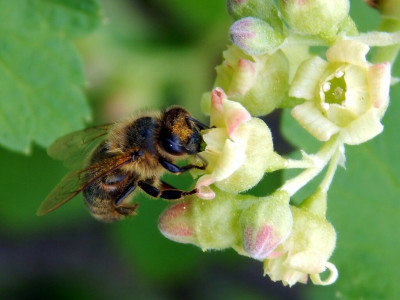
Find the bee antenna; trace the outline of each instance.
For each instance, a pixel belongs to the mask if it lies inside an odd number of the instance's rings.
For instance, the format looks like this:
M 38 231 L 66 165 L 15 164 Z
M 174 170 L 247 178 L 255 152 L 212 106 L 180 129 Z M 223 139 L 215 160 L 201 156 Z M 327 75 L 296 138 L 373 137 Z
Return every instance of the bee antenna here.
M 192 121 L 200 130 L 209 129 L 210 127 L 201 122 L 196 119 L 192 118 L 194 117 L 186 116 L 186 119 Z

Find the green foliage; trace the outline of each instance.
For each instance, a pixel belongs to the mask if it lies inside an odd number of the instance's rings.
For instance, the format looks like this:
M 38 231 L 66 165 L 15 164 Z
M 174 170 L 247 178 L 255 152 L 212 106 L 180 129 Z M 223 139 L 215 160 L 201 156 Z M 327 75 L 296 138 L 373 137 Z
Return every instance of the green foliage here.
M 336 228 L 338 234 L 337 247 L 331 260 L 337 267 L 339 271 L 339 280 L 330 287 L 310 287 L 309 291 L 314 299 L 333 299 L 336 294 L 345 299 L 395 299 L 400 293 L 400 289 L 396 279 L 400 276 L 399 264 L 400 237 L 397 233 L 400 210 L 400 159 L 398 155 L 400 149 L 400 145 L 397 140 L 398 134 L 398 118 L 397 113 L 400 108 L 400 104 L 397 100 L 400 94 L 400 90 L 397 86 L 392 91 L 391 97 L 392 101 L 384 119 L 385 131 L 372 141 L 356 147 L 346 147 L 346 169 L 340 168 L 335 178 L 328 194 L 328 218 Z M 286 114 L 284 120 L 284 132 L 287 138 L 298 146 L 309 148 L 314 147 L 308 134 L 303 130 Z
M 79 231 L 96 240 L 106 238 L 107 250 L 104 256 L 87 258 L 79 267 L 79 272 L 100 266 L 99 278 L 112 279 L 102 285 L 73 271 L 70 280 L 48 281 L 55 271 L 42 281 L 58 296 L 79 298 L 74 282 L 88 295 L 116 293 L 115 283 L 123 282 L 124 272 L 129 273 L 124 299 L 150 295 L 147 299 L 170 299 L 160 293 L 169 293 L 171 300 L 176 293 L 211 299 L 267 298 L 267 293 L 278 294 L 281 283 L 271 286 L 270 279 L 261 277 L 261 266 L 231 252 L 204 253 L 192 246 L 174 243 L 164 238 L 157 229 L 157 218 L 168 203 L 141 197 L 139 215 L 133 219 L 117 224 L 100 225 L 90 218 L 79 197 L 51 214 L 38 218 L 35 213 L 40 203 L 66 171 L 59 163 L 48 158 L 44 150 L 34 146 L 32 155 L 27 158 L 0 148 L 2 198 L 0 202 L 0 220 L 5 256 L 0 262 L 2 273 L 1 279 L 14 280 L 15 290 L 33 294 L 23 287 L 42 271 L 34 251 L 55 254 L 39 237 L 63 241 L 65 232 L 72 228 L 73 236 Z M 15 151 L 28 152 L 32 142 L 45 147 L 55 138 L 83 126 L 83 122 L 89 118 L 90 112 L 81 89 L 85 83 L 81 61 L 72 43 L 73 39 L 79 38 L 96 28 L 101 21 L 96 0 L 0 0 L 0 145 Z M 131 2 L 104 0 L 104 7 L 110 21 L 109 34 L 95 43 L 89 39 L 85 62 L 95 57 L 95 67 L 108 65 L 106 80 L 99 83 L 89 77 L 93 93 L 108 103 L 122 93 L 117 89 L 125 86 L 135 108 L 141 103 L 152 107 L 179 103 L 193 110 L 199 107 L 200 92 L 211 85 L 212 69 L 220 59 L 227 31 L 225 1 L 137 1 L 158 7 L 165 15 L 155 14 L 152 19 L 140 9 L 132 9 Z M 400 91 L 398 87 L 392 91 L 392 102 L 384 119 L 385 132 L 365 145 L 346 148 L 346 169 L 339 169 L 328 195 L 328 217 L 338 232 L 337 247 L 331 260 L 339 270 L 339 280 L 330 287 L 318 287 L 311 284 L 281 289 L 288 297 L 280 295 L 275 299 L 299 297 L 294 293 L 308 291 L 307 299 L 395 299 L 400 293 L 396 280 L 400 275 L 400 239 L 397 231 L 400 212 L 399 193 L 400 169 L 398 135 L 398 118 Z M 320 145 L 285 114 L 283 129 L 292 142 L 312 154 Z M 361 10 L 362 1 L 352 1 L 352 16 L 362 32 L 376 27 L 379 15 L 370 8 L 369 15 Z M 265 175 L 265 180 L 250 192 L 259 196 L 265 196 L 281 184 L 280 172 Z M 14 264 L 7 255 L 14 251 L 6 237 L 13 237 L 16 246 L 27 247 Z M 119 7 L 126 18 L 117 15 L 112 19 L 106 5 Z M 66 262 L 75 260 L 74 253 L 69 253 L 67 248 L 62 254 Z M 181 42 L 188 36 L 191 43 L 180 49 L 176 40 Z M 174 24 L 162 31 L 156 25 Z M 174 181 L 166 180 L 180 187 L 180 175 Z M 89 229 L 99 225 L 100 231 L 94 234 Z M 74 240 L 75 246 L 80 250 L 82 240 Z M 169 42 L 174 33 L 180 35 L 173 43 Z M 31 274 L 28 270 L 32 265 L 39 269 Z M 300 190 L 296 203 L 304 199 Z M 71 265 L 59 272 L 71 272 Z M 108 265 L 104 258 L 112 259 L 112 265 Z M 3 283 L 0 287 L 1 293 L 8 285 Z M 32 263 L 22 268 L 22 261 Z M 164 43 L 158 42 L 160 37 L 165 38 Z M 195 33 L 195 38 L 184 34 Z M 117 266 L 120 260 L 125 268 Z M 119 80 L 109 80 L 113 75 Z M 36 249 L 33 241 L 39 241 Z M 47 264 L 59 264 L 50 260 Z M 220 271 L 221 264 L 226 270 Z
M 76 129 L 83 127 L 83 121 L 90 119 L 90 111 L 81 88 L 85 82 L 81 61 L 70 40 L 79 37 L 93 30 L 100 22 L 99 8 L 95 0 L 73 1 L 49 0 L 32 0 L 14 1 L 0 0 L 0 89 L 1 93 L 0 104 L 0 144 L 10 149 L 28 153 L 32 141 L 42 146 L 46 146 L 59 136 Z

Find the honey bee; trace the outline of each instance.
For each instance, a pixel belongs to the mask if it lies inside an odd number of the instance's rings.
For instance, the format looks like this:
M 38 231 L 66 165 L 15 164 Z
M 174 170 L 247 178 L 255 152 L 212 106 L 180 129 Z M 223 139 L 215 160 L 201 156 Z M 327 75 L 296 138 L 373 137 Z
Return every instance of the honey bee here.
M 68 173 L 50 193 L 38 209 L 37 215 L 44 215 L 56 209 L 82 192 L 85 204 L 89 211 L 96 219 L 107 222 L 115 221 L 137 214 L 138 203 L 130 204 L 134 191 L 138 188 L 152 197 L 170 200 L 178 200 L 195 193 L 196 189 L 185 191 L 176 188 L 162 181 L 160 177 L 166 170 L 176 175 L 191 169 L 205 169 L 207 163 L 199 154 L 203 140 L 200 131 L 208 127 L 195 119 L 182 107 L 174 106 L 163 112 L 149 112 L 118 123 L 98 126 L 71 133 L 55 141 L 48 149 L 48 154 L 53 158 L 64 161 L 66 165 L 77 170 Z M 175 160 L 195 155 L 202 161 L 202 165 L 189 164 L 184 166 L 175 165 Z

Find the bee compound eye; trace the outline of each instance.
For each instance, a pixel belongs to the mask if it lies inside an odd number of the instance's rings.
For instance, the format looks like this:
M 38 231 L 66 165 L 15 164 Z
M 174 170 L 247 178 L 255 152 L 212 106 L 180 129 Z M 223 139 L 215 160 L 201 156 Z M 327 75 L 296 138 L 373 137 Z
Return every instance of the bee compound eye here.
M 162 145 L 165 150 L 166 151 L 171 154 L 176 155 L 180 155 L 185 153 L 185 151 L 184 146 L 183 148 L 179 139 L 176 135 L 172 134 L 170 134 L 162 138 Z

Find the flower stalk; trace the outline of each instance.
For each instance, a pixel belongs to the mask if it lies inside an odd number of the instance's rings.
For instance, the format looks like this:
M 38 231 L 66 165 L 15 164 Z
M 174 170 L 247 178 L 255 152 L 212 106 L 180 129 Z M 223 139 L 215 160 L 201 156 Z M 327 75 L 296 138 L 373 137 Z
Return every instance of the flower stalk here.
M 314 162 L 314 166 L 305 170 L 295 177 L 287 180 L 285 182 L 278 190 L 286 191 L 291 197 L 300 189 L 308 183 L 323 170 L 328 163 L 335 154 L 338 153 L 339 143 L 339 135 L 335 135 L 330 141 L 326 142 L 316 154 L 312 155 L 312 159 Z M 333 168 L 328 176 L 333 176 Z

